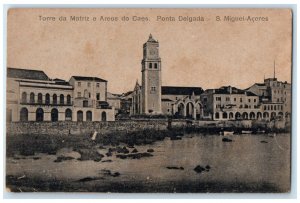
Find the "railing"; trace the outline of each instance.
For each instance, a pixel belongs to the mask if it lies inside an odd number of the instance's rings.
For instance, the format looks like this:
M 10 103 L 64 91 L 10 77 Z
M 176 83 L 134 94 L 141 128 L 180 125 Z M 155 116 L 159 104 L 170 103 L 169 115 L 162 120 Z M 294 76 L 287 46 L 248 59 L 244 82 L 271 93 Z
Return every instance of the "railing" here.
M 20 104 L 23 105 L 39 105 L 54 106 L 72 106 L 73 104 L 73 102 L 69 103 L 52 103 L 48 102 L 50 103 L 44 101 L 42 102 L 29 102 L 21 101 Z

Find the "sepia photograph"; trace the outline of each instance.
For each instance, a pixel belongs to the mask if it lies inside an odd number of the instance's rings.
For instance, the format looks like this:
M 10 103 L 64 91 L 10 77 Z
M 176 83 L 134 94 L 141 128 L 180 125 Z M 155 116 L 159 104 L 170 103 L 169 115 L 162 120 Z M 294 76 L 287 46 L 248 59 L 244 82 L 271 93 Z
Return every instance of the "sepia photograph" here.
M 292 88 L 293 10 L 284 8 L 67 8 L 10 8 L 7 13 L 6 124 L 5 186 L 8 193 L 35 192 L 151 193 L 287 193 L 291 192 Z

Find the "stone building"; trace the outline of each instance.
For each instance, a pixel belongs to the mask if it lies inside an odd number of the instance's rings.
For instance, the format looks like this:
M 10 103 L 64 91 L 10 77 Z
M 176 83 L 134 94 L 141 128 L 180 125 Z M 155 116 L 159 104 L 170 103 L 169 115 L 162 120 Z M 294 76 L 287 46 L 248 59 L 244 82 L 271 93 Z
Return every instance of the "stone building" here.
M 201 101 L 203 105 L 203 118 L 207 119 L 218 120 L 233 120 L 250 119 L 254 119 L 261 118 L 262 114 L 261 115 L 261 110 L 259 102 L 259 97 L 251 92 L 239 89 L 234 87 L 228 86 L 224 86 L 218 89 L 209 89 L 205 90 L 203 94 L 201 94 Z
M 278 117 L 290 118 L 291 112 L 291 84 L 286 82 L 278 81 L 274 74 L 273 78 L 264 79 L 264 83 L 256 83 L 248 88 L 246 90 L 251 92 L 259 96 L 260 103 L 265 114 L 271 118 Z
M 98 121 L 105 120 L 110 121 L 114 120 L 114 109 L 108 106 L 106 100 L 106 93 L 107 81 L 97 78 L 90 79 L 73 76 L 69 82 L 59 79 L 51 80 L 43 71 L 12 68 L 7 68 L 7 104 L 6 108 L 7 122 L 30 121 Z M 98 93 L 100 94 L 98 99 Z
M 204 91 L 199 87 L 188 87 L 162 86 L 162 80 L 161 69 L 162 71 L 161 59 L 159 55 L 159 45 L 158 41 L 153 38 L 151 34 L 150 34 L 149 38 L 143 46 L 142 73 L 142 81 L 141 86 L 137 81 L 133 91 L 131 94 L 132 102 L 130 112 L 131 115 L 176 115 L 180 117 L 200 118 L 201 111 L 200 94 Z
M 107 101 L 109 105 L 109 106 L 114 107 L 115 111 L 115 113 L 116 115 L 120 113 L 121 107 L 121 102 L 122 98 L 121 95 L 115 94 L 108 92 L 107 93 Z

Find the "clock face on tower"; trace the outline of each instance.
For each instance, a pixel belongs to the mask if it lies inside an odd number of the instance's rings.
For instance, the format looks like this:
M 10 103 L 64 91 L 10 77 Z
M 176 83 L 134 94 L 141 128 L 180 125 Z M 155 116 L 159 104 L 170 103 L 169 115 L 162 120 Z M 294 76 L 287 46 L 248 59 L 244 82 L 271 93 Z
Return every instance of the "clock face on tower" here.
M 156 48 L 151 48 L 149 51 L 150 56 L 152 57 L 156 56 L 156 52 L 157 52 Z

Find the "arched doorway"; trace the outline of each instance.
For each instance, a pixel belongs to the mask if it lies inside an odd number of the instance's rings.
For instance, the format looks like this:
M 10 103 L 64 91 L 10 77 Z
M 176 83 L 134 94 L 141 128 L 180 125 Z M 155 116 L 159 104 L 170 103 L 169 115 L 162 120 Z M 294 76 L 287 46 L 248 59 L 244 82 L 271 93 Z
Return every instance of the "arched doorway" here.
M 242 115 L 242 118 L 246 120 L 248 119 L 248 113 L 244 112 Z
M 91 111 L 87 111 L 86 114 L 86 121 L 92 121 L 92 112 Z
M 234 115 L 231 111 L 229 114 L 229 119 L 233 119 Z
M 262 118 L 262 114 L 263 113 L 259 112 L 257 114 L 257 119 L 261 119 Z
M 271 115 L 271 119 L 275 119 L 276 117 L 276 112 L 272 112 Z
M 22 122 L 27 121 L 28 121 L 28 112 L 27 108 L 23 107 L 20 111 L 20 121 L 24 121 Z
M 108 120 L 107 119 L 106 116 L 106 112 L 102 112 L 101 116 L 101 120 L 104 121 Z
M 263 114 L 263 118 L 269 118 L 269 113 L 268 112 L 264 112 Z
M 188 102 L 186 105 L 186 117 L 189 118 L 193 118 L 194 108 L 194 106 L 192 102 Z
M 178 114 L 180 117 L 184 117 L 184 105 L 185 104 L 181 103 L 179 104 L 178 105 Z
M 203 109 L 201 104 L 200 103 L 196 103 L 196 108 L 195 106 L 196 110 L 196 119 L 199 120 L 201 119 L 202 115 L 202 113 Z
M 236 112 L 235 117 L 236 121 L 237 120 L 241 119 L 241 114 L 238 112 Z
M 219 119 L 220 117 L 219 112 L 216 112 L 215 115 L 215 119 Z
M 65 120 L 68 121 L 72 121 L 72 110 L 70 109 L 66 109 L 65 114 Z
M 51 121 L 53 122 L 57 122 L 58 120 L 58 110 L 55 108 L 54 107 L 51 111 Z
M 251 120 L 255 119 L 255 113 L 254 112 L 250 112 L 250 118 Z
M 225 112 L 223 112 L 222 117 L 223 119 L 227 119 L 228 117 L 227 113 Z
M 283 112 L 279 112 L 278 115 L 279 116 L 281 117 L 279 118 L 283 118 Z
M 82 122 L 83 120 L 83 112 L 82 111 L 78 111 L 77 114 L 77 120 L 78 122 Z
M 38 121 L 39 122 L 44 120 L 44 112 L 42 108 L 38 108 L 36 111 L 36 121 Z

